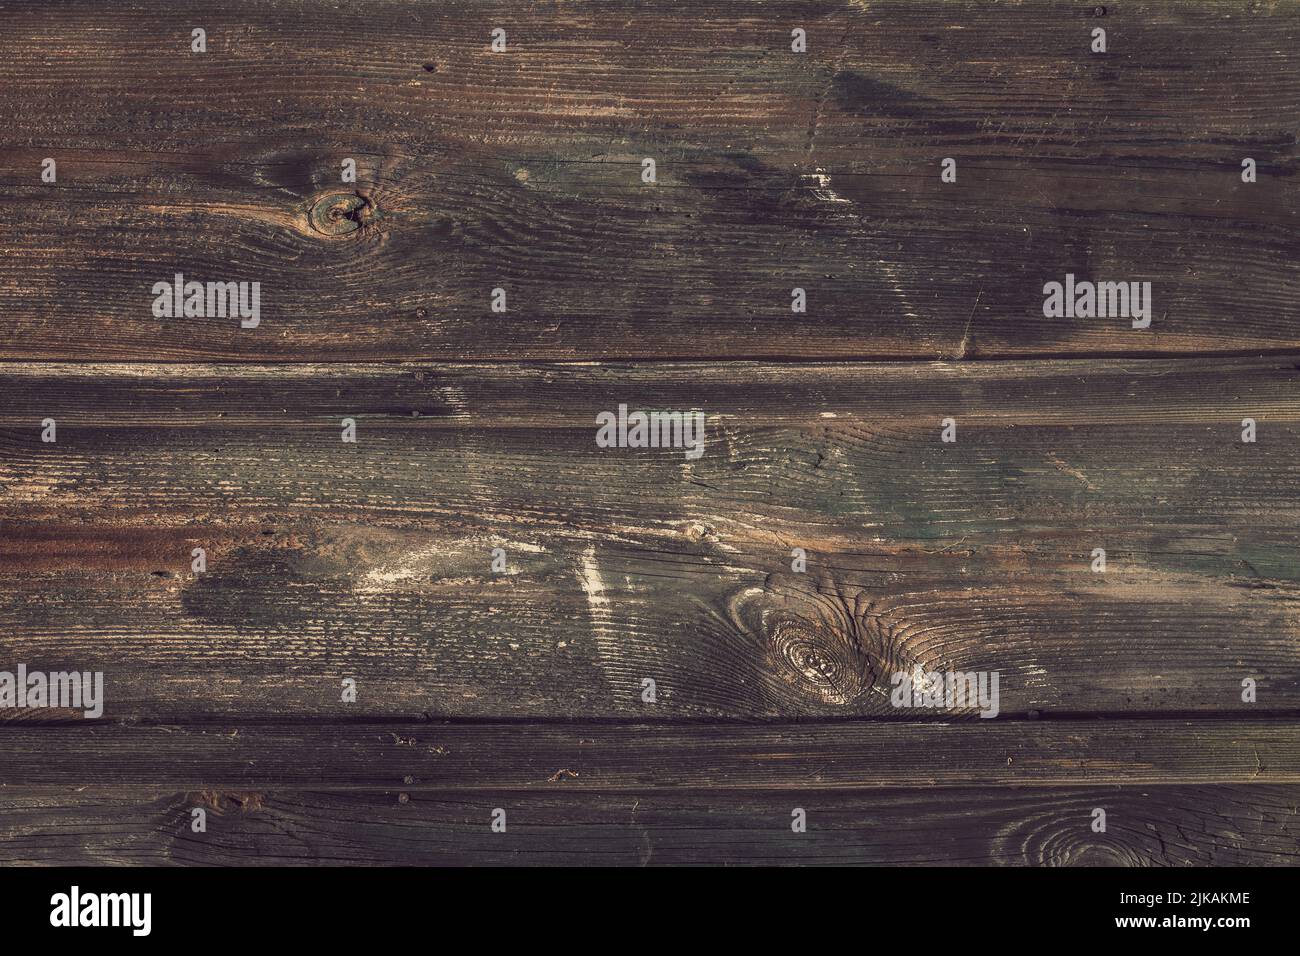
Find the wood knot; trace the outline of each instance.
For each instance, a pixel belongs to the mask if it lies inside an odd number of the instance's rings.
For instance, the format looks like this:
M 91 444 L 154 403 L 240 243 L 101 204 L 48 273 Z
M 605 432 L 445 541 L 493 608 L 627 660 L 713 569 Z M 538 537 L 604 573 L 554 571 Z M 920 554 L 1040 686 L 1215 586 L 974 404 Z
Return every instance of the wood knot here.
M 332 238 L 343 237 L 363 232 L 372 226 L 379 218 L 378 210 L 370 198 L 359 192 L 330 194 L 322 197 L 312 204 L 308 216 L 311 228 L 318 234 Z
M 863 706 L 882 673 L 882 664 L 869 625 L 841 595 L 821 592 L 813 581 L 800 574 L 794 583 L 771 577 L 766 588 L 750 588 L 731 601 L 731 620 L 739 629 L 761 642 L 762 667 L 767 687 L 778 699 L 772 702 L 781 711 L 813 705 L 813 712 L 827 705 L 838 708 L 853 705 Z
M 790 682 L 813 694 L 828 704 L 845 705 L 852 703 L 869 690 L 874 682 L 869 659 L 858 646 L 849 629 L 842 629 L 829 622 L 790 618 L 771 621 L 768 633 L 769 660 Z
M 1080 798 L 1065 811 L 1058 807 L 1026 807 L 1019 818 L 998 831 L 993 839 L 994 858 L 1012 860 L 1035 866 L 1096 866 L 1125 867 L 1148 865 L 1151 859 L 1163 860 L 1167 865 L 1177 863 L 1164 851 L 1164 841 L 1151 832 L 1145 833 L 1140 825 L 1135 824 L 1129 829 L 1139 836 L 1134 841 L 1094 832 L 1087 825 L 1093 802 Z M 1086 821 L 1082 827 L 1077 824 L 1078 818 Z

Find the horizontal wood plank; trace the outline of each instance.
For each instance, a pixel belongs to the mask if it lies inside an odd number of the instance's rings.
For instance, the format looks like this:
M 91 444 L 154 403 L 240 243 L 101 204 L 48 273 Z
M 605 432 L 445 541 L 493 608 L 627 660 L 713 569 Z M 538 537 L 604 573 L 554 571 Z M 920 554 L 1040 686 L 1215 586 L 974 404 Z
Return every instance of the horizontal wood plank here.
M 713 865 L 1216 866 L 1294 865 L 1297 857 L 1296 812 L 1300 787 L 1258 786 L 923 789 L 872 790 L 869 794 L 842 791 L 682 793 L 557 793 L 297 792 L 201 791 L 172 794 L 87 790 L 48 792 L 8 788 L 0 791 L 0 863 L 7 865 L 316 865 Z M 506 811 L 506 832 L 493 834 L 487 825 L 496 807 Z M 796 835 L 790 827 L 794 807 L 805 810 L 808 830 Z M 1092 830 L 1096 808 L 1106 811 L 1106 832 Z M 194 809 L 204 810 L 206 831 L 193 832 Z
M 868 716 L 916 719 L 890 704 L 891 674 L 915 669 L 999 672 L 1002 713 L 1295 712 L 1300 706 L 1296 483 L 1300 409 L 1293 361 L 771 366 L 264 366 L 7 366 L 0 370 L 0 668 L 104 670 L 109 720 L 271 719 L 275 716 L 685 719 Z M 705 453 L 694 461 L 677 449 L 597 448 L 595 414 L 618 406 L 705 410 Z M 1241 442 L 1241 417 L 1258 418 L 1259 441 Z M 68 719 L 69 713 L 5 710 L 6 717 Z M 940 418 L 956 418 L 958 442 L 940 442 Z M 342 417 L 358 422 L 357 443 L 341 442 Z M 359 681 L 357 702 L 341 702 L 342 679 Z M 57 420 L 57 442 L 40 441 L 44 418 Z M 807 573 L 792 570 L 793 548 L 808 550 Z M 1107 549 L 1107 572 L 1093 573 L 1092 550 Z M 195 547 L 207 549 L 206 571 L 191 570 Z M 1258 682 L 1257 701 L 1242 702 L 1244 679 Z M 505 550 L 505 572 L 491 571 L 494 547 Z M 641 696 L 646 678 L 659 688 L 652 707 Z M 934 716 L 978 719 L 970 708 Z
M 177 790 L 232 789 L 360 789 L 637 791 L 651 789 L 782 789 L 1055 785 L 1251 783 L 1300 784 L 1300 724 L 1293 720 L 1153 720 L 981 721 L 977 723 L 818 722 L 780 725 L 459 723 L 290 725 L 220 724 L 133 726 L 87 722 L 75 726 L 10 724 L 0 727 L 0 787 L 96 786 Z
M 914 358 L 1284 352 L 1300 349 L 1296 136 L 1300 115 L 1300 4 L 986 3 L 737 2 L 649 5 L 623 0 L 564 9 L 543 2 L 227 2 L 218 6 L 160 0 L 6 4 L 0 12 L 0 106 L 13 120 L 0 136 L 0 188 L 20 219 L 0 239 L 12 278 L 0 284 L 0 359 L 334 361 L 403 359 Z M 1126 319 L 1044 318 L 1042 286 L 1071 274 L 1093 281 L 1151 281 L 1152 326 L 1136 331 Z M 193 280 L 261 283 L 261 326 L 247 330 L 231 318 L 154 318 L 152 285 L 179 272 Z M 1108 53 L 1090 53 L 1091 30 L 1109 30 Z M 208 52 L 190 53 L 190 30 L 207 29 Z M 791 28 L 807 29 L 808 52 L 790 52 Z M 940 182 L 939 162 L 957 159 L 957 183 Z M 641 183 L 642 159 L 657 159 L 657 183 Z M 490 52 L 490 30 L 506 29 L 507 52 Z M 1258 182 L 1241 182 L 1242 158 L 1257 160 Z M 507 313 L 490 311 L 492 289 L 507 290 Z M 793 287 L 806 289 L 807 312 L 791 312 Z M 43 159 L 57 161 L 57 182 L 40 181 Z M 342 182 L 343 159 L 357 161 L 357 182 Z

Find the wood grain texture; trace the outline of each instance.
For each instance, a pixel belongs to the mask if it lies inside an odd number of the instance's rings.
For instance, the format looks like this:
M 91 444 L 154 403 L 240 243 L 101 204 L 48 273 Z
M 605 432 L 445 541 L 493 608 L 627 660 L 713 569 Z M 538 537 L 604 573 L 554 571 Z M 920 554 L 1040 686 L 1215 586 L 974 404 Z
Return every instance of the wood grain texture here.
M 1300 3 L 799 0 L 366 2 L 5 0 L 0 13 L 0 189 L 8 210 L 0 257 L 0 667 L 105 672 L 105 719 L 57 709 L 0 708 L 0 862 L 12 864 L 665 864 L 1288 865 L 1296 863 L 1300 751 L 1300 293 L 1296 131 L 1300 126 Z M 913 669 L 999 672 L 999 715 L 893 708 L 890 676 Z M 1044 318 L 1043 284 L 1078 279 L 1152 282 L 1153 320 Z M 705 450 L 598 448 L 595 416 L 619 408 L 703 412 Z M 153 317 L 153 285 L 180 272 L 191 280 L 260 282 L 262 319 Z M 487 827 L 495 806 L 510 809 L 508 835 Z M 791 807 L 808 809 L 808 833 L 790 833 Z M 191 808 L 209 810 L 209 832 L 189 831 Z M 807 29 L 808 53 L 789 51 L 793 27 Z M 1108 31 L 1108 53 L 1088 52 L 1096 26 Z M 189 52 L 193 28 L 207 30 L 207 53 Z M 1108 832 L 1090 830 L 1094 807 L 1108 808 Z M 944 157 L 957 159 L 957 183 L 939 181 Z M 488 49 L 493 27 L 507 30 L 507 52 Z M 807 290 L 807 313 L 790 311 L 794 286 Z
M 20 366 L 0 368 L 0 647 L 8 661 L 106 670 L 110 719 L 269 719 L 275 716 L 677 719 L 900 716 L 887 699 L 893 671 L 998 670 L 1004 713 L 1295 712 L 1300 706 L 1300 645 L 1297 641 L 1297 366 L 1288 359 L 1230 362 L 751 366 Z M 706 453 L 693 462 L 678 449 L 598 449 L 594 414 L 618 406 L 706 409 Z M 339 702 L 342 677 L 361 681 L 357 704 Z M 1260 441 L 1240 443 L 1240 419 L 1260 421 Z M 958 443 L 940 442 L 940 418 L 958 419 Z M 809 573 L 791 572 L 791 548 L 808 549 Z M 647 676 L 663 691 L 653 709 L 640 701 Z M 1259 702 L 1241 703 L 1242 678 L 1260 682 Z M 58 443 L 40 442 L 42 418 L 58 420 Z M 341 418 L 358 421 L 358 443 L 340 441 Z M 1090 570 L 1092 548 L 1108 549 L 1107 574 Z M 192 548 L 208 549 L 208 571 L 190 572 Z M 507 573 L 491 573 L 491 548 L 506 549 Z
M 995 721 L 973 723 L 815 722 L 783 725 L 478 723 L 358 724 L 224 724 L 132 726 L 96 723 L 41 726 L 18 723 L 0 728 L 0 787 L 87 785 L 181 790 L 354 789 L 629 791 L 682 788 L 711 790 L 1058 785 L 1213 783 L 1300 784 L 1300 723 L 1294 720 L 1173 720 Z
M 873 790 L 868 794 L 841 791 L 611 794 L 565 793 L 286 792 L 200 791 L 186 793 L 0 790 L 0 863 L 15 865 L 429 865 L 713 865 L 1280 866 L 1296 864 L 1297 786 L 1195 786 L 1002 789 L 998 788 Z M 507 832 L 491 833 L 487 822 L 496 806 L 507 811 Z M 794 806 L 807 811 L 808 832 L 795 835 L 789 828 Z M 1107 811 L 1107 832 L 1092 832 L 1092 811 L 1099 806 Z M 192 809 L 206 811 L 206 833 L 191 832 Z
M 17 222 L 0 237 L 0 251 L 16 277 L 0 283 L 0 359 L 288 361 L 395 359 L 921 358 L 1284 352 L 1300 349 L 1295 130 L 1300 123 L 1300 5 L 1293 2 L 1166 4 L 751 2 L 554 4 L 541 2 L 368 3 L 144 0 L 107 6 L 8 2 L 0 12 L 0 107 L 12 119 L 0 137 L 0 182 Z M 1042 285 L 1071 271 L 1082 279 L 1152 281 L 1156 308 L 1151 329 L 1135 331 L 1123 320 L 1044 319 Z M 180 270 L 193 279 L 261 282 L 264 318 L 255 331 L 225 319 L 154 319 L 151 286 Z M 1090 30 L 1108 29 L 1109 53 L 1090 53 Z M 188 52 L 194 25 L 208 30 L 208 53 Z M 808 53 L 790 53 L 791 27 L 808 30 Z M 808 313 L 790 312 L 790 288 L 807 289 Z M 940 183 L 939 161 L 958 160 L 958 183 Z M 642 158 L 657 159 L 658 183 L 640 183 Z M 39 181 L 42 158 L 59 162 L 57 184 Z M 507 29 L 508 52 L 489 51 L 492 27 Z M 508 313 L 489 312 L 489 292 L 508 291 Z M 1259 163 L 1259 182 L 1240 182 L 1244 156 Z M 357 183 L 341 182 L 340 163 L 357 160 Z

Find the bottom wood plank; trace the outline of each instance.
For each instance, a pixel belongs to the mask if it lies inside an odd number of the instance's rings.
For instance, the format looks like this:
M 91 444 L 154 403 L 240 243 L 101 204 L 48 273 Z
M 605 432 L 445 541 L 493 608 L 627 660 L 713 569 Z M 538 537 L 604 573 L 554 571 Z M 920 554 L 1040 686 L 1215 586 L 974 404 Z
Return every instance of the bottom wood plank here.
M 395 791 L 313 792 L 200 792 L 178 793 L 8 790 L 0 795 L 0 861 L 7 865 L 648 865 L 732 864 L 1134 866 L 1295 864 L 1298 858 L 1300 787 L 1223 785 L 1202 787 L 980 788 L 853 791 L 670 793 L 547 793 L 447 794 Z M 790 827 L 795 808 L 805 810 L 807 830 L 798 834 Z M 495 808 L 505 812 L 505 832 L 493 832 L 490 823 Z M 195 809 L 204 810 L 206 831 L 192 831 Z M 1094 829 L 1098 809 L 1105 810 L 1105 831 Z

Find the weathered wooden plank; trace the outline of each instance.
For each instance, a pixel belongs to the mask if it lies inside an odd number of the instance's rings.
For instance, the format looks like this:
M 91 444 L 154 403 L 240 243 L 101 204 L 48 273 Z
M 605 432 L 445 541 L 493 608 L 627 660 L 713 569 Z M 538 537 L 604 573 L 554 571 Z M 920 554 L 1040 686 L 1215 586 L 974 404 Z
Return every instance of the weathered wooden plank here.
M 1296 809 L 1300 792 L 1295 786 L 1258 786 L 908 789 L 794 792 L 492 793 L 458 795 L 421 792 L 198 792 L 194 793 L 0 790 L 0 863 L 7 865 L 781 865 L 1250 866 L 1295 864 L 1297 856 Z M 506 810 L 506 832 L 493 834 L 487 824 L 496 807 Z M 795 806 L 806 811 L 807 832 L 795 834 L 790 825 Z M 204 809 L 206 832 L 192 832 L 192 810 Z M 1106 832 L 1092 830 L 1095 808 L 1106 810 Z
M 104 670 L 109 720 L 274 719 L 279 715 L 364 718 L 760 719 L 862 715 L 916 719 L 890 705 L 891 675 L 901 671 L 998 671 L 1002 713 L 1295 712 L 1300 706 L 1300 644 L 1297 637 L 1297 367 L 1290 359 L 1226 362 L 1020 363 L 914 366 L 259 366 L 5 366 L 0 382 L 0 667 Z M 705 453 L 694 461 L 677 449 L 599 449 L 595 413 L 628 401 L 634 408 L 707 409 Z M 1259 441 L 1240 442 L 1242 417 L 1258 418 Z M 339 441 L 342 417 L 358 421 L 357 444 Z M 958 442 L 941 443 L 939 420 L 958 421 Z M 360 682 L 357 703 L 340 701 L 341 679 Z M 808 550 L 808 573 L 791 571 L 792 548 Z M 44 417 L 57 419 L 57 443 L 40 441 Z M 1244 678 L 1259 682 L 1258 701 L 1242 703 Z M 191 571 L 193 548 L 207 549 L 207 571 Z M 506 572 L 492 573 L 492 548 L 506 550 Z M 1108 551 L 1106 574 L 1091 570 L 1096 547 Z M 658 685 L 653 706 L 641 697 L 645 678 Z M 69 714 L 26 711 L 21 717 L 66 719 Z
M 864 556 L 813 551 L 812 561 L 832 564 L 806 575 L 789 574 L 779 553 L 725 554 L 683 546 L 671 551 L 595 537 L 517 538 L 488 526 L 446 532 L 290 522 L 265 538 L 259 526 L 30 526 L 5 522 L 0 668 L 104 671 L 108 720 L 297 715 L 676 719 L 871 716 L 975 719 L 973 710 L 898 711 L 889 702 L 892 675 L 914 669 L 998 672 L 1000 713 L 1294 712 L 1299 705 L 1295 582 L 1257 578 L 1217 549 L 1234 545 L 1225 532 L 1168 555 L 1150 550 L 1153 540 L 1124 536 L 1104 582 L 1091 582 L 1086 555 L 1054 547 L 876 545 Z M 491 574 L 488 549 L 496 543 L 512 555 L 507 575 Z M 208 573 L 187 572 L 191 547 L 212 547 Z M 0 718 L 67 719 L 68 713 L 5 710 Z M 356 703 L 340 700 L 343 677 L 360 684 Z M 1250 548 L 1285 549 L 1284 539 L 1246 538 Z M 1241 681 L 1258 682 L 1258 701 L 1243 704 Z M 643 680 L 656 681 L 656 701 L 644 702 Z
M 896 787 L 1130 785 L 1227 783 L 1300 784 L 1300 724 L 1293 720 L 1206 719 L 984 721 L 950 724 L 849 721 L 767 725 L 667 724 L 417 723 L 312 725 L 229 723 L 141 726 L 95 723 L 37 726 L 20 723 L 0 727 L 0 787 L 86 786 L 167 790 L 244 789 L 352 790 L 356 789 L 645 791 L 650 789 L 789 790 Z
M 1300 348 L 1295 129 L 1300 121 L 1300 4 L 1125 3 L 1099 8 L 1048 3 L 709 2 L 651 6 L 626 0 L 574 7 L 535 2 L 222 3 L 221 8 L 159 0 L 104 5 L 8 3 L 0 14 L 0 109 L 13 118 L 0 141 L 0 184 L 22 223 L 0 239 L 13 278 L 0 283 L 0 358 L 243 360 L 942 357 L 1288 351 Z M 1127 320 L 1044 318 L 1042 286 L 1069 273 L 1085 279 L 1153 282 L 1153 325 L 1134 331 Z M 249 330 L 228 318 L 155 319 L 152 286 L 179 271 L 192 279 L 261 282 L 261 326 Z M 1094 26 L 1110 31 L 1109 53 L 1088 51 Z M 189 52 L 191 28 L 208 30 L 208 53 Z M 808 53 L 790 53 L 790 29 L 808 30 Z M 940 183 L 941 158 L 958 159 L 958 182 Z M 508 52 L 489 51 L 492 27 L 507 29 Z M 491 289 L 508 291 L 508 313 L 489 311 Z M 808 312 L 791 313 L 791 288 L 807 289 Z M 1242 157 L 1258 161 L 1259 182 L 1241 182 Z M 657 184 L 640 183 L 643 158 L 657 159 Z M 58 161 L 57 183 L 39 181 L 44 157 Z M 341 182 L 341 161 L 357 160 L 357 183 Z

